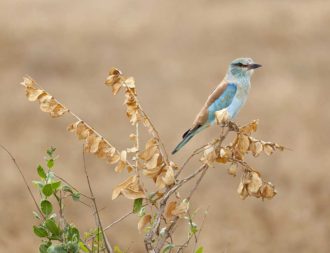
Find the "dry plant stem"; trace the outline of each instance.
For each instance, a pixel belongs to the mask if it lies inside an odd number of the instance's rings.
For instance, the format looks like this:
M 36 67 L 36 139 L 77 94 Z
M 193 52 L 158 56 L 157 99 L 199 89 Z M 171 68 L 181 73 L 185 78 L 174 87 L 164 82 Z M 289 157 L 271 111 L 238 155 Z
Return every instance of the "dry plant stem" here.
M 133 214 L 133 211 L 131 211 L 127 213 L 110 224 L 104 228 L 104 232 L 105 231 L 109 229 L 116 224 L 120 222 L 132 214 Z
M 98 229 L 101 229 L 102 234 L 107 252 L 109 253 L 113 253 L 113 250 L 107 238 L 103 229 L 99 213 L 97 206 L 96 200 L 93 193 L 89 177 L 87 171 L 84 148 L 83 146 L 83 157 L 84 171 L 87 181 L 90 193 L 94 206 L 96 214 L 97 219 Z
M 82 193 L 75 187 L 63 178 L 57 175 L 54 176 L 59 179 L 65 183 L 69 186 L 76 191 L 80 193 L 80 195 L 84 196 L 86 198 L 91 200 L 92 199 L 89 195 L 88 197 L 87 195 Z
M 207 145 L 204 145 L 194 151 L 186 160 L 178 171 L 175 177 L 177 179 L 185 167 L 190 161 L 193 157 L 201 153 Z M 221 134 L 219 139 L 220 143 L 221 144 L 228 134 L 231 129 L 228 127 L 226 132 L 224 134 L 224 127 L 221 127 Z
M 152 242 L 161 222 L 161 217 L 163 216 L 165 209 L 167 201 L 172 194 L 176 192 L 179 188 L 203 171 L 207 172 L 206 171 L 208 167 L 207 165 L 202 165 L 202 166 L 189 176 L 179 181 L 176 185 L 171 188 L 168 188 L 167 191 L 162 198 L 160 202 L 160 206 L 157 212 L 157 214 L 155 220 L 151 229 L 146 235 L 144 240 L 145 242 L 145 246 L 147 250 L 147 252 L 154 253 L 158 253 L 161 249 L 164 243 L 165 242 L 174 226 L 173 224 L 176 224 L 178 217 L 175 218 L 173 223 L 170 226 L 164 237 L 163 238 L 165 239 L 160 239 L 156 249 L 153 248 Z M 189 194 L 187 199 L 189 200 L 194 191 L 197 187 L 200 181 L 205 174 L 206 173 L 202 173 L 202 177 L 198 180 L 196 184 L 197 184 Z
M 93 129 L 93 131 L 96 135 L 101 136 L 106 143 L 111 147 L 114 146 L 107 140 L 91 126 L 83 120 L 76 114 L 69 109 L 64 105 L 58 101 L 58 100 L 54 98 L 58 104 L 62 106 L 63 107 L 68 109 L 68 113 L 70 113 L 76 120 L 84 122 L 84 123 L 88 128 Z M 47 91 L 40 86 L 40 85 L 35 82 L 35 86 L 40 89 L 44 91 Z M 134 166 L 127 161 L 127 164 L 133 168 Z M 119 156 L 120 154 L 119 152 L 116 148 L 116 152 Z M 31 79 L 32 81 L 32 78 Z
M 249 171 L 255 172 L 257 171 L 250 166 L 244 161 L 238 159 L 230 158 L 232 159 L 228 159 L 232 162 L 239 163 L 243 168 Z
M 199 230 L 196 237 L 196 240 L 195 240 L 193 252 L 195 252 L 197 247 L 197 243 L 200 235 L 203 229 L 205 222 L 207 214 L 209 207 L 207 207 L 206 211 L 204 213 L 203 219 Z
M 104 228 L 103 231 L 105 231 L 109 229 L 113 226 L 125 219 L 129 216 L 135 212 L 131 211 L 127 213 L 116 220 Z M 95 238 L 96 237 L 95 235 L 91 237 L 86 240 L 86 242 L 87 242 Z M 147 205 L 142 205 L 145 206 Z
M 195 241 L 197 241 L 197 239 L 196 234 L 190 233 L 189 234 L 188 238 L 182 245 L 178 245 L 178 248 L 177 253 L 182 252 L 183 252 L 183 251 L 187 246 L 188 248 L 188 246 L 190 242 L 193 237 L 195 238 Z M 189 212 L 187 212 L 188 215 L 191 221 L 191 216 Z
M 176 175 L 175 176 L 176 180 L 177 179 L 185 167 L 190 161 L 193 157 L 201 153 L 203 150 L 207 145 L 203 145 L 203 146 L 195 150 L 186 160 L 178 171 Z
M 135 172 L 138 177 L 140 176 L 139 173 L 138 165 L 139 163 L 139 159 L 137 153 L 138 155 L 139 149 L 139 124 L 137 121 L 136 126 L 136 148 L 137 150 L 135 154 Z
M 17 162 L 16 161 L 15 157 L 11 154 L 9 150 L 1 144 L 0 145 L 0 146 L 11 158 L 15 166 L 18 170 L 28 190 L 30 195 L 33 200 L 38 211 L 43 218 L 44 220 L 45 218 L 45 217 L 39 207 L 30 187 L 29 186 L 25 177 Z
M 125 88 L 127 89 L 137 102 L 140 111 L 143 115 L 148 121 L 153 130 L 152 133 L 153 137 L 156 138 L 156 139 L 158 143 L 161 147 L 160 151 L 163 157 L 166 164 L 167 165 L 169 165 L 169 161 L 167 152 L 163 143 L 161 140 L 159 133 L 156 129 L 154 125 L 148 115 L 146 114 L 141 105 L 138 101 L 139 101 L 137 97 L 131 89 L 124 83 Z
M 174 228 L 177 223 L 177 222 L 179 219 L 179 217 L 176 217 L 166 231 L 164 236 L 161 238 L 159 240 L 155 249 L 155 252 L 158 253 L 160 252 L 164 245 L 164 244 Z M 203 169 L 201 175 L 197 180 L 194 186 L 189 193 L 187 198 L 187 201 L 190 201 L 191 198 L 194 193 L 200 184 L 200 183 L 205 175 L 209 167 L 206 165 L 202 166 Z

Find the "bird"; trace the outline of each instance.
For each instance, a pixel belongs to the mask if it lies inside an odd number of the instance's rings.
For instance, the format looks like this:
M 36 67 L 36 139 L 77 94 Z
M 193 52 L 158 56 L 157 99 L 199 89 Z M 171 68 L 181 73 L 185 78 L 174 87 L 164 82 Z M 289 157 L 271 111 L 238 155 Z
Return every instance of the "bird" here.
M 176 153 L 192 139 L 192 138 L 203 130 L 215 124 L 216 120 L 216 111 L 225 110 L 228 116 L 229 121 L 235 118 L 239 111 L 246 103 L 251 85 L 250 81 L 255 69 L 261 67 L 262 65 L 256 63 L 250 58 L 242 57 L 244 58 L 238 58 L 232 61 L 229 65 L 224 79 L 222 80 L 208 97 L 204 105 L 197 115 L 190 129 L 189 129 L 183 134 L 181 142 L 178 144 L 172 152 L 172 155 Z

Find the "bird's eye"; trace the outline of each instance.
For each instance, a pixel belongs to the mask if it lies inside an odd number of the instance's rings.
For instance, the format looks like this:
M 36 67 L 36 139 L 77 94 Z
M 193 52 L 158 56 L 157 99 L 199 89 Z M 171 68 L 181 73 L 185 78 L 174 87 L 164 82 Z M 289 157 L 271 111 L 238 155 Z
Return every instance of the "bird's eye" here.
M 239 62 L 240 63 L 235 63 L 234 65 L 238 67 L 246 67 L 248 66 L 244 64 Z

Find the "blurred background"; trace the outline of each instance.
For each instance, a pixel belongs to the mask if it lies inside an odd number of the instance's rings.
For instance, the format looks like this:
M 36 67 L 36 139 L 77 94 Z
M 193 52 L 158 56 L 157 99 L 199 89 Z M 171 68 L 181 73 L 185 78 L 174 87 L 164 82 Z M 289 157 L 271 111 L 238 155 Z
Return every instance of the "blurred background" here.
M 244 124 L 254 119 L 260 119 L 260 125 L 255 137 L 280 143 L 294 150 L 275 154 L 270 157 L 262 155 L 257 159 L 250 159 L 251 164 L 261 171 L 265 179 L 272 181 L 278 189 L 278 195 L 271 201 L 248 198 L 242 202 L 236 191 L 239 179 L 228 176 L 224 165 L 210 170 L 195 196 L 191 206 L 210 210 L 199 242 L 207 252 L 330 252 L 330 214 L 329 189 L 330 142 L 328 133 L 330 118 L 329 82 L 330 78 L 330 1 L 217 1 L 213 0 L 167 1 L 105 1 L 88 1 L 0 0 L 0 142 L 14 154 L 29 182 L 37 177 L 35 166 L 43 161 L 44 151 L 53 144 L 60 156 L 56 168 L 57 173 L 87 194 L 87 186 L 82 170 L 81 142 L 65 130 L 66 126 L 74 120 L 69 116 L 53 119 L 40 111 L 37 104 L 28 102 L 23 88 L 19 84 L 25 74 L 30 75 L 43 87 L 120 148 L 131 146 L 127 136 L 134 130 L 127 124 L 122 95 L 113 97 L 110 89 L 103 84 L 109 70 L 113 65 L 136 78 L 140 100 L 159 131 L 169 152 L 178 142 L 211 91 L 223 77 L 229 62 L 237 57 L 248 56 L 264 66 L 254 74 L 249 100 L 237 119 L 238 124 Z M 0 252 L 36 252 L 39 241 L 32 231 L 34 206 L 19 174 L 6 154 L 0 151 L 1 198 L 0 207 Z M 105 224 L 109 224 L 131 209 L 131 203 L 123 198 L 111 201 L 111 189 L 128 175 L 118 175 L 103 161 L 88 154 L 87 163 L 100 207 L 107 207 L 100 213 Z M 111 241 L 125 249 L 130 245 L 130 252 L 144 252 L 142 237 L 136 230 L 137 217 L 132 216 L 108 233 Z M 95 225 L 89 209 L 76 203 L 69 204 L 68 217 L 84 231 Z M 217 129 L 208 129 L 190 142 L 173 160 L 180 165 L 192 150 L 218 135 Z M 198 167 L 198 161 L 193 161 L 191 169 Z

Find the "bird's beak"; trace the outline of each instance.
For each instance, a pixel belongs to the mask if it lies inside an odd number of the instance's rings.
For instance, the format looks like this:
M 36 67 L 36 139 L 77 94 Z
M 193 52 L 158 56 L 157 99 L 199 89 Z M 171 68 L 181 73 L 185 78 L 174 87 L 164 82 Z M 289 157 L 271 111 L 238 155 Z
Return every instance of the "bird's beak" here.
M 248 70 L 255 69 L 263 66 L 259 64 L 254 64 L 256 63 L 252 64 L 249 64 L 248 66 Z

